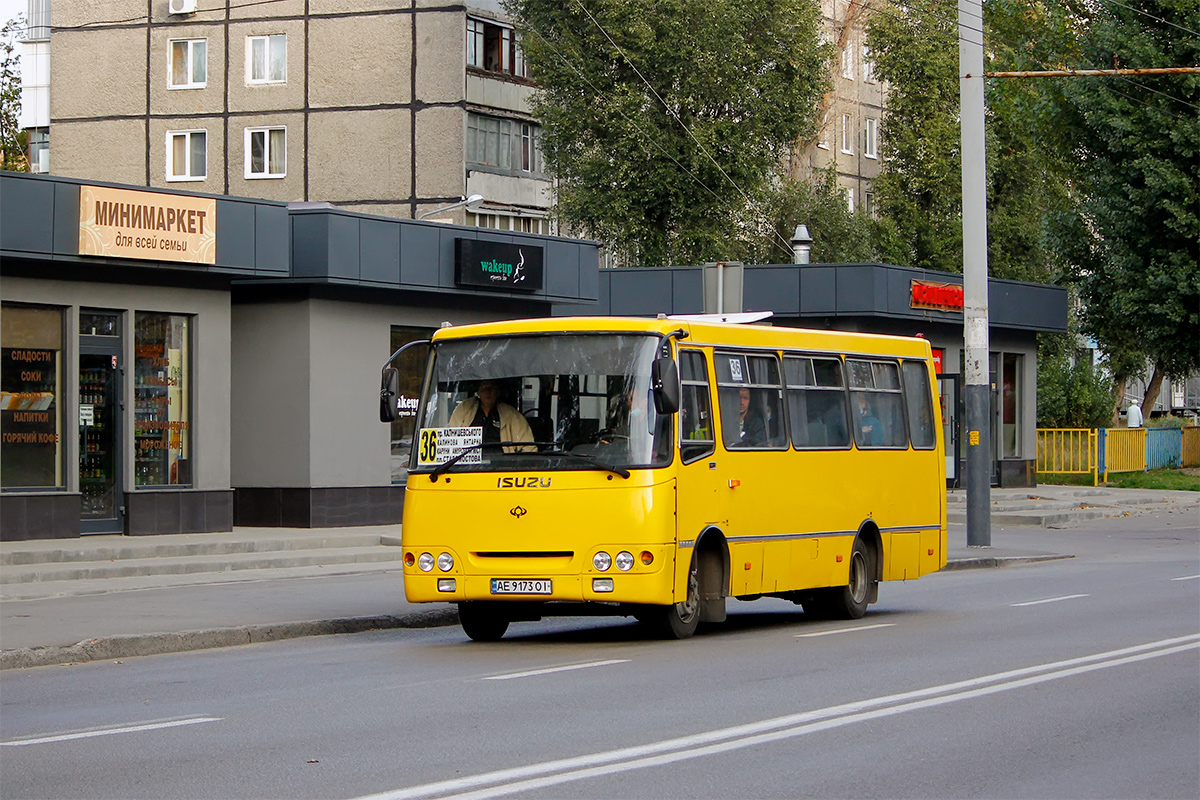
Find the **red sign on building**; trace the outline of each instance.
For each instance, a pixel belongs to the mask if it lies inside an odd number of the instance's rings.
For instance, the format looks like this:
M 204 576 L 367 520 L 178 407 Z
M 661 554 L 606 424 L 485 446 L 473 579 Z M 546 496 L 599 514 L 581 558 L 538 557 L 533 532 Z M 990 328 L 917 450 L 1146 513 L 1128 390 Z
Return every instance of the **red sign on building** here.
M 963 311 L 963 287 L 958 284 L 938 283 L 925 281 L 911 280 L 911 307 L 916 308 L 955 311 Z

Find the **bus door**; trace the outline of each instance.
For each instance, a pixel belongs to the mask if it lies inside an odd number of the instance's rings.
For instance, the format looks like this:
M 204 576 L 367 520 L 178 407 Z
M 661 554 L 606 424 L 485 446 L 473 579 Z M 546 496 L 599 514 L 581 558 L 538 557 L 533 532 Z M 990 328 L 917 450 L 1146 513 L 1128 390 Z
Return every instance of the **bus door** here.
M 678 415 L 679 447 L 681 464 L 677 474 L 677 534 L 680 541 L 694 540 L 709 524 L 725 530 L 728 524 L 728 491 L 723 489 L 725 478 L 715 447 L 715 431 L 711 393 L 708 378 L 708 368 L 702 350 L 681 347 L 679 354 L 682 397 Z

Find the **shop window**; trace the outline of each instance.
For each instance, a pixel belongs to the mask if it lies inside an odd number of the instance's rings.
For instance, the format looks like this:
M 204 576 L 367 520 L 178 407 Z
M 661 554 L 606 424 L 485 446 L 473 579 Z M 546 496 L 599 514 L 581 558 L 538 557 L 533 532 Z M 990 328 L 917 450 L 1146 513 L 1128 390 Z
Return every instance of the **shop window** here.
M 422 384 L 424 380 L 428 351 L 427 347 L 413 346 L 393 362 L 399 373 L 399 388 L 397 396 L 398 417 L 391 423 L 391 475 L 393 483 L 402 484 L 406 482 Z M 416 327 L 392 327 L 391 332 L 390 352 L 395 352 L 407 343 L 430 339 L 435 330 Z
M 170 58 L 168 68 L 169 89 L 180 89 L 203 88 L 206 84 L 206 64 L 207 42 L 204 38 L 193 40 L 171 40 L 170 45 Z
M 250 36 L 247 41 L 247 79 L 250 84 L 280 83 L 286 82 L 286 61 L 287 41 L 285 33 L 267 36 Z
M 52 488 L 64 486 L 62 419 L 62 373 L 63 313 L 60 309 L 5 304 L 0 315 L 0 485 L 4 488 Z
M 860 448 L 904 448 L 908 445 L 897 363 L 891 362 L 877 362 L 847 359 L 846 367 L 855 423 L 854 428 L 856 445 Z
M 1005 353 L 1003 357 L 1003 365 L 1001 411 L 1002 415 L 1001 424 L 1002 437 L 1001 454 L 1002 458 L 1013 458 L 1021 456 L 1019 442 L 1019 432 L 1021 397 L 1021 370 L 1023 357 L 1019 354 Z
M 192 416 L 190 345 L 190 317 L 158 313 L 137 312 L 135 327 L 134 390 L 135 412 L 134 434 L 135 486 L 191 485 L 192 481 L 192 455 L 190 423 Z

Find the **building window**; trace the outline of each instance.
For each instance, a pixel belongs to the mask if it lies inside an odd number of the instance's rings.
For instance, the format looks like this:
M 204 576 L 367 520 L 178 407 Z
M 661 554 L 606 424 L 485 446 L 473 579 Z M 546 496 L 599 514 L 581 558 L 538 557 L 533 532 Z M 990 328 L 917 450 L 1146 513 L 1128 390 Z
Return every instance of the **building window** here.
M 842 72 L 842 77 L 853 81 L 854 77 L 853 51 L 851 46 L 848 45 L 841 50 Z
M 541 146 L 541 129 L 537 124 L 468 113 L 466 147 L 466 159 L 469 165 L 515 174 L 542 174 L 544 170 Z
M 465 224 L 470 226 L 505 231 L 511 231 L 543 235 L 553 235 L 551 220 L 544 217 L 486 213 L 473 214 L 467 213 Z
M 27 129 L 28 137 L 28 152 L 30 171 L 34 173 L 46 173 L 50 171 L 49 154 L 49 127 L 39 127 Z
M 853 154 L 854 132 L 852 118 L 851 114 L 843 114 L 841 128 L 841 152 L 849 154 Z
M 871 57 L 870 48 L 864 45 L 862 49 L 862 65 L 863 79 L 865 82 L 874 83 L 875 79 Z
M 849 213 L 854 213 L 855 209 L 855 192 L 853 187 L 844 187 L 844 191 L 847 205 L 847 209 Z
M 819 131 L 818 138 L 817 147 L 828 150 L 830 146 L 829 143 L 829 117 L 827 112 L 822 118 L 821 127 Z
M 467 66 L 491 72 L 514 75 L 520 77 L 528 77 L 527 68 L 524 57 L 520 50 L 519 39 L 512 27 L 481 19 L 468 17 L 466 35 Z
M 4 488 L 54 488 L 64 486 L 62 421 L 63 397 L 63 313 L 60 309 L 4 304 L 0 314 L 0 429 L 0 485 Z
M 867 118 L 865 122 L 865 132 L 864 157 L 875 159 L 878 157 L 878 120 L 874 118 Z
M 247 37 L 247 70 L 248 82 L 252 84 L 281 83 L 286 82 L 286 57 L 287 45 L 285 33 L 276 35 Z
M 286 176 L 286 127 L 275 127 L 273 128 L 249 128 L 245 130 L 245 175 L 246 179 L 271 178 L 281 178 Z
M 194 40 L 171 40 L 169 51 L 168 82 L 171 89 L 203 88 L 206 84 L 206 64 L 207 42 L 203 38 Z
M 134 438 L 135 486 L 188 485 L 192 484 L 190 423 L 191 415 L 189 317 L 159 313 L 137 312 L 135 324 L 134 391 L 135 411 Z
M 399 383 L 396 401 L 398 416 L 390 425 L 391 479 L 393 484 L 404 484 L 407 479 L 420 395 L 429 351 L 428 347 L 414 346 L 399 356 L 392 365 L 399 371 Z M 395 352 L 405 345 L 412 342 L 430 339 L 435 329 L 413 327 L 391 327 L 390 352 Z
M 166 136 L 167 158 L 167 181 L 177 181 L 202 180 L 206 177 L 206 131 L 202 130 L 192 131 L 169 131 Z
M 870 192 L 865 192 L 863 195 L 862 209 L 870 218 L 875 219 L 877 215 L 874 193 Z

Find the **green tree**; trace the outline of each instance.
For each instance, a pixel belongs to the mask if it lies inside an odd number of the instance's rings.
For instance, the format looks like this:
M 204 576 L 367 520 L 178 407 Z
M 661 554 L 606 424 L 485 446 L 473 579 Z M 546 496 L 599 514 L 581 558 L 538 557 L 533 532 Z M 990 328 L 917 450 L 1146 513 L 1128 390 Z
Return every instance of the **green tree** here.
M 760 204 L 769 219 L 774 221 L 772 228 L 747 245 L 741 259 L 748 263 L 770 263 L 791 262 L 791 250 L 781 251 L 781 243 L 790 242 L 798 220 L 805 223 L 814 242 L 811 256 L 812 262 L 866 262 L 883 260 L 877 245 L 877 222 L 862 212 L 849 213 L 843 192 L 836 184 L 836 171 L 819 170 L 811 181 L 782 177 L 763 196 Z
M 1065 142 L 1078 157 L 1077 206 L 1059 219 L 1057 245 L 1070 267 L 1084 304 L 1083 330 L 1096 338 L 1108 358 L 1119 388 L 1148 362 L 1154 367 L 1142 405 L 1151 409 L 1164 375 L 1181 380 L 1200 367 L 1200 275 L 1196 256 L 1200 234 L 1200 75 L 1168 75 L 1066 79 L 1050 84 Z M 1067 4 L 1073 22 L 1070 67 L 1167 67 L 1200 65 L 1200 0 L 1169 0 L 1095 4 L 1074 0 Z
M 1084 428 L 1103 427 L 1109 424 L 1113 391 L 1112 384 L 1102 370 L 1083 360 L 1071 361 L 1071 345 L 1077 339 L 1074 333 L 1064 334 L 1040 334 L 1038 342 L 1037 391 L 1037 426 L 1044 428 Z
M 829 48 L 818 44 L 820 12 L 815 0 L 588 0 L 509 0 L 506 7 L 522 34 L 522 45 L 538 88 L 532 110 L 543 127 L 543 148 L 548 166 L 558 179 L 556 210 L 577 231 L 612 244 L 631 264 L 656 265 L 736 258 L 754 250 L 763 235 L 773 235 L 776 179 L 783 157 L 801 138 L 811 138 L 815 128 L 815 108 L 827 81 Z M 786 251 L 787 234 L 774 260 Z
M 878 74 L 890 83 L 883 129 L 883 170 L 877 182 L 877 197 L 882 218 L 880 246 L 889 261 L 938 270 L 961 272 L 962 254 L 960 149 L 957 12 L 947 0 L 910 0 L 902 4 L 884 6 L 871 17 L 867 32 Z M 1054 123 L 1051 104 L 1031 84 L 994 78 L 987 85 L 988 258 L 990 276 L 1048 282 L 1060 274 L 1050 243 L 1048 220 L 1068 206 L 1069 162 L 1048 133 Z M 986 8 L 988 70 L 1024 69 L 1034 54 L 1042 54 L 1041 34 L 1062 21 L 1031 14 L 1030 5 L 1012 0 L 990 0 Z
M 19 128 L 21 85 L 19 57 L 15 52 L 15 37 L 17 32 L 24 29 L 24 15 L 19 15 L 4 25 L 0 33 L 0 169 L 15 171 L 29 171 L 25 149 L 27 134 Z

